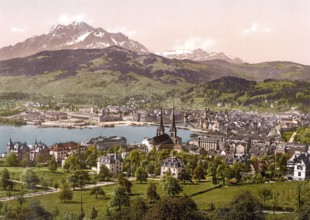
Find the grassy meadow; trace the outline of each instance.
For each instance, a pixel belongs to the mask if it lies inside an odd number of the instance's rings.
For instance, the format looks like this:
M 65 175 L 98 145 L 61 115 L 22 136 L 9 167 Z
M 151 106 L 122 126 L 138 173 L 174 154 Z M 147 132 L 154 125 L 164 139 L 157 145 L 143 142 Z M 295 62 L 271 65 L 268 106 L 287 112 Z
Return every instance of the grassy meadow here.
M 212 202 L 216 208 L 224 207 L 229 204 L 232 198 L 238 194 L 245 191 L 250 191 L 259 198 L 258 194 L 258 190 L 264 187 L 272 190 L 273 194 L 278 194 L 278 206 L 286 208 L 294 208 L 296 201 L 296 188 L 301 182 L 273 182 L 275 183 L 255 184 L 232 186 L 227 186 L 215 189 L 192 197 L 200 209 L 207 210 Z M 79 214 L 81 207 L 81 201 L 86 214 L 86 217 L 90 215 L 91 209 L 94 206 L 98 211 L 98 219 L 102 218 L 108 206 L 116 184 L 102 186 L 102 188 L 105 192 L 105 197 L 98 196 L 97 200 L 94 195 L 90 195 L 91 189 L 74 190 L 73 199 L 74 200 L 65 202 L 59 200 L 57 193 L 42 195 L 31 198 L 27 198 L 28 201 L 34 198 L 39 199 L 41 203 L 47 210 L 51 211 L 57 207 L 60 211 L 60 216 L 61 216 L 67 213 Z M 63 179 L 67 180 L 70 174 L 61 169 L 57 170 L 57 172 L 53 173 L 44 168 L 33 168 L 33 169 L 39 177 L 41 181 L 45 181 L 51 185 L 50 182 L 62 184 Z M 182 194 L 190 196 L 194 193 L 213 188 L 215 186 L 209 181 L 203 181 L 201 182 L 196 182 L 193 184 L 186 184 L 180 183 L 183 189 Z M 146 190 L 148 186 L 148 183 L 139 183 L 133 182 L 130 198 L 133 199 L 137 196 L 145 198 Z M 12 178 L 18 180 L 23 168 L 8 168 Z M 159 180 L 150 180 L 147 182 L 154 182 L 157 188 L 157 191 L 161 197 L 165 196 Z M 19 203 L 15 200 L 4 202 L 11 206 L 18 207 Z M 0 196 L 2 197 L 7 196 L 5 190 L 0 190 Z M 268 215 L 268 219 L 278 219 L 279 215 L 274 216 L 272 215 Z M 272 207 L 273 201 L 271 200 L 267 200 L 266 205 Z M 302 187 L 308 187 L 309 183 L 305 183 Z

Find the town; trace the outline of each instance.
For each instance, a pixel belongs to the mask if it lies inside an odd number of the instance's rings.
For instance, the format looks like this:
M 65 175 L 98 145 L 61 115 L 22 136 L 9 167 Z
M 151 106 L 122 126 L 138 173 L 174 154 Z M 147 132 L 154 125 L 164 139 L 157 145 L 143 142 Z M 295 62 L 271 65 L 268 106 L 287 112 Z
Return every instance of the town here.
M 269 113 L 247 112 L 225 109 L 218 111 L 207 108 L 200 110 L 185 110 L 159 108 L 154 110 L 134 109 L 124 106 L 115 106 L 109 105 L 101 109 L 96 109 L 90 106 L 83 106 L 72 112 L 63 105 L 60 111 L 39 110 L 32 105 L 30 109 L 18 115 L 28 124 L 34 124 L 40 127 L 62 127 L 73 129 L 90 126 L 108 127 L 121 126 L 141 126 L 150 125 L 158 127 L 152 137 L 141 137 L 142 143 L 127 143 L 127 139 L 119 134 L 110 137 L 100 136 L 78 142 L 71 141 L 69 136 L 68 141 L 47 146 L 38 140 L 30 144 L 25 143 L 21 140 L 8 140 L 7 151 L 3 156 L 3 166 L 10 167 L 46 167 L 50 170 L 64 169 L 69 177 L 68 183 L 63 180 L 63 187 L 69 184 L 74 190 L 79 187 L 82 189 L 93 182 L 93 176 L 98 184 L 116 180 L 119 184 L 127 179 L 140 182 L 153 181 L 166 181 L 170 178 L 174 179 L 182 183 L 184 188 L 194 184 L 194 180 L 199 182 L 208 180 L 215 186 L 214 191 L 218 187 L 265 183 L 272 182 L 303 181 L 310 178 L 310 157 L 309 140 L 310 114 L 301 113 L 294 110 L 284 113 Z M 178 136 L 178 129 L 192 130 L 190 141 L 182 142 L 182 138 Z M 270 189 L 263 188 L 271 199 L 275 192 Z M 174 197 L 183 190 L 179 190 L 165 193 Z M 56 191 L 60 183 L 48 186 Z M 286 208 L 290 213 L 294 209 L 290 206 Z M 192 194 L 205 193 L 205 189 Z M 37 179 L 36 184 L 47 185 L 41 182 Z M 273 208 L 263 205 L 264 210 Z M 120 203 L 116 206 L 126 206 L 126 204 Z M 117 209 L 112 216 L 118 214 Z M 274 206 L 273 211 L 282 209 L 278 209 Z
M 80 143 L 76 143 L 71 140 L 65 143 L 58 143 L 48 147 L 43 143 L 35 143 L 28 145 L 17 140 L 9 140 L 7 147 L 7 155 L 14 153 L 21 162 L 26 154 L 31 162 L 38 161 L 45 164 L 51 156 L 55 157 L 56 161 L 63 165 L 67 156 L 77 154 L 78 149 L 82 152 L 91 146 L 95 146 L 98 151 L 107 151 L 112 149 L 115 145 L 122 146 L 121 157 L 123 161 L 132 150 L 137 150 L 148 153 L 154 149 L 158 150 L 167 149 L 179 152 L 183 151 L 193 155 L 207 155 L 211 157 L 220 156 L 228 164 L 239 162 L 247 165 L 253 157 L 258 157 L 288 154 L 292 157 L 287 159 L 288 172 L 286 178 L 297 180 L 304 180 L 310 176 L 310 171 L 308 165 L 308 144 L 297 141 L 296 129 L 310 127 L 310 114 L 302 114 L 295 111 L 279 114 L 233 111 L 215 111 L 208 109 L 184 112 L 184 111 L 156 109 L 152 111 L 148 110 L 133 110 L 125 106 L 109 106 L 94 112 L 94 107 L 88 106 L 79 108 L 78 112 L 67 112 L 63 105 L 63 111 L 49 111 L 29 110 L 21 115 L 27 124 L 35 124 L 39 126 L 61 126 L 69 128 L 75 128 L 89 125 L 107 127 L 118 125 L 142 126 L 147 123 L 158 127 L 154 137 L 145 138 L 140 144 L 127 143 L 126 138 L 121 136 L 105 137 L 95 137 L 89 140 L 84 140 Z M 181 138 L 177 136 L 177 127 L 184 129 L 192 129 L 191 141 L 183 143 Z M 251 164 L 251 169 L 255 174 L 264 164 Z M 115 174 L 116 170 L 110 170 L 110 174 Z M 99 157 L 98 163 L 105 160 Z M 124 172 L 121 168 L 116 172 Z M 289 134 L 292 136 L 286 136 L 282 134 Z

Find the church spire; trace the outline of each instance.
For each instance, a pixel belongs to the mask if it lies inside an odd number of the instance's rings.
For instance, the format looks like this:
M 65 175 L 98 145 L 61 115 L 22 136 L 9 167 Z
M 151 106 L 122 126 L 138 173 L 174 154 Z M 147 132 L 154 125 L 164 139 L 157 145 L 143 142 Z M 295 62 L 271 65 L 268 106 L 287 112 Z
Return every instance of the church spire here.
M 162 106 L 161 108 L 160 117 L 160 121 L 159 125 L 157 129 L 157 136 L 163 135 L 164 133 L 163 117 L 162 114 L 163 116 L 162 110 Z
M 174 138 L 177 136 L 177 132 L 175 124 L 174 109 L 173 107 L 172 113 L 172 117 L 170 129 L 169 132 L 170 130 L 170 135 L 173 139 Z

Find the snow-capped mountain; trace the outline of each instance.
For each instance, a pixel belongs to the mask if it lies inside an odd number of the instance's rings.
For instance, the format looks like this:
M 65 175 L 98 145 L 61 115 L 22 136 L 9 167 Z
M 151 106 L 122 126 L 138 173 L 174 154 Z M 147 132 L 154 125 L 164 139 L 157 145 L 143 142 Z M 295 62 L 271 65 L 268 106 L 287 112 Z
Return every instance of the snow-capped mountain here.
M 243 63 L 243 61 L 239 58 L 228 56 L 221 52 L 217 53 L 215 52 L 209 53 L 206 51 L 202 49 L 197 49 L 193 51 L 183 50 L 173 50 L 167 51 L 160 53 L 155 53 L 162 56 L 163 56 L 167 58 L 174 59 L 181 59 L 179 60 L 187 59 L 197 61 L 202 61 L 218 59 L 224 60 L 231 63 Z
M 49 50 L 76 49 L 98 49 L 105 48 L 111 46 L 119 46 L 124 48 L 130 50 L 137 52 L 147 52 L 148 50 L 143 45 L 136 41 L 130 39 L 125 35 L 121 33 L 110 33 L 105 30 L 101 28 L 94 28 L 90 26 L 84 22 L 74 22 L 66 26 L 64 25 L 57 25 L 51 28 L 49 32 L 45 34 L 38 36 L 34 36 L 23 41 L 13 46 L 4 47 L 0 49 L 0 60 L 26 56 L 42 51 Z

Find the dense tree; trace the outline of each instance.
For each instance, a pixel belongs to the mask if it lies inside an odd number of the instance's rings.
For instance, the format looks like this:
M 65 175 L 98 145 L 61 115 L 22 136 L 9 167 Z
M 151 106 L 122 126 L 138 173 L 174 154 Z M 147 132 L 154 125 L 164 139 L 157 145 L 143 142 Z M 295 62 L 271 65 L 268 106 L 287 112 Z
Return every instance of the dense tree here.
M 287 173 L 287 160 L 290 159 L 291 155 L 287 153 L 285 154 L 278 154 L 275 156 L 276 162 L 276 169 L 279 176 L 280 177 L 282 177 L 286 175 Z
M 241 173 L 246 171 L 246 167 L 245 164 L 244 164 L 240 162 L 236 162 L 232 165 L 232 169 L 234 174 L 234 179 L 235 177 L 237 181 L 240 181 L 242 177 L 241 174 Z
M 197 206 L 193 200 L 187 197 L 165 197 L 157 202 L 155 205 L 148 210 L 144 218 L 145 219 L 152 219 L 161 220 L 174 219 L 185 220 L 189 219 L 194 220 L 200 220 L 204 218 L 199 214 Z
M 23 204 L 26 202 L 26 198 L 24 197 L 24 193 L 20 193 L 22 194 L 16 196 L 16 199 L 21 208 L 22 208 Z
M 51 157 L 48 161 L 47 164 L 48 162 L 48 168 L 51 172 L 55 172 L 57 169 L 57 160 L 56 162 L 55 157 Z
M 12 189 L 13 185 L 13 183 L 10 179 L 10 175 L 9 171 L 5 168 L 1 173 L 0 183 L 0 187 L 5 190 Z
M 218 166 L 219 166 L 224 163 L 223 162 L 221 158 L 219 157 L 215 157 L 211 163 L 209 165 L 208 169 L 208 173 L 212 178 L 212 180 L 213 184 L 217 184 L 218 183 L 217 174 L 217 170 Z
M 73 172 L 69 178 L 69 181 L 72 185 L 73 189 L 75 189 L 77 187 L 83 188 L 90 180 L 90 177 L 88 172 L 81 170 L 77 170 Z
M 18 158 L 16 154 L 12 152 L 13 153 L 9 153 L 6 157 L 5 161 L 5 165 L 8 167 L 15 167 L 19 166 L 19 162 Z
M 300 206 L 297 210 L 295 214 L 296 219 L 295 217 L 294 219 L 309 220 L 310 218 L 310 200 L 308 200 Z
M 307 128 L 298 128 L 296 132 L 297 132 L 296 139 L 298 141 L 303 144 L 310 144 L 310 129 L 309 127 Z
M 139 220 L 143 219 L 144 216 L 147 210 L 147 206 L 145 202 L 142 198 L 138 197 L 137 197 L 133 199 L 130 204 L 130 208 L 131 212 L 130 217 L 131 220 Z
M 265 187 L 262 187 L 262 188 L 258 190 L 258 193 L 259 197 L 263 200 L 263 204 L 265 207 L 265 202 L 270 199 L 272 199 L 273 195 L 272 190 Z
M 167 176 L 165 176 L 162 181 L 162 184 L 164 192 L 169 196 L 171 196 L 173 197 L 179 194 L 182 190 L 181 186 L 179 184 L 177 179 L 169 175 Z
M 32 199 L 27 207 L 26 206 L 26 211 L 23 211 L 25 214 L 24 218 L 20 218 L 23 219 L 42 219 L 46 220 L 53 219 L 54 215 L 43 207 L 38 199 Z
M 59 193 L 59 199 L 63 201 L 65 204 L 66 200 L 72 200 L 73 198 L 73 194 L 72 190 L 71 190 L 69 185 L 66 183 L 65 182 L 61 188 L 61 191 Z
M 119 211 L 120 209 L 121 211 L 121 207 L 128 207 L 130 203 L 130 199 L 127 191 L 125 187 L 120 185 L 115 188 L 114 193 L 111 199 L 110 203 L 112 207 L 117 207 Z
M 90 214 L 90 218 L 91 220 L 95 220 L 97 218 L 98 214 L 98 210 L 94 207 L 93 206 Z
M 9 209 L 6 205 L 2 207 L 1 212 L 1 219 L 15 220 L 16 219 L 28 220 L 32 219 L 45 220 L 52 220 L 55 216 L 43 207 L 38 199 L 31 199 L 28 204 L 28 205 L 14 208 L 10 207 Z
M 201 179 L 205 179 L 205 171 L 201 165 L 198 165 L 194 170 L 193 172 L 195 180 L 196 179 L 198 179 L 199 183 L 201 180 Z
M 136 169 L 140 166 L 140 163 L 142 159 L 142 155 L 141 151 L 136 150 L 132 150 L 128 156 L 126 158 L 125 162 L 125 166 L 129 174 L 135 174 Z
M 159 151 L 157 157 L 158 160 L 161 161 L 167 158 L 169 158 L 171 150 L 169 149 L 163 149 Z
M 30 155 L 29 153 L 25 153 L 23 156 L 23 157 L 19 164 L 23 167 L 29 167 L 33 166 L 33 161 L 30 160 Z
M 57 216 L 59 216 L 60 212 L 59 208 L 57 206 L 53 208 L 55 209 L 52 210 L 52 214 L 54 219 L 57 219 Z
M 56 184 L 55 182 L 53 186 L 56 190 L 56 192 L 59 186 L 59 183 L 57 181 Z
M 81 168 L 80 159 L 78 155 L 71 155 L 65 160 L 64 165 L 64 169 L 71 170 L 79 170 Z
M 138 167 L 136 170 L 135 175 L 136 181 L 139 181 L 140 183 L 145 182 L 147 182 L 147 173 L 144 169 L 143 167 Z
M 146 196 L 150 203 L 154 203 L 156 201 L 160 199 L 160 197 L 157 192 L 156 189 L 156 185 L 153 183 L 149 183 L 146 194 Z
M 100 195 L 104 197 L 105 195 L 105 193 L 103 189 L 101 189 L 103 188 L 99 186 L 95 186 L 95 187 L 91 189 L 90 195 L 94 195 L 95 194 L 97 200 L 97 196 Z
M 110 173 L 108 168 L 103 164 L 100 166 L 100 170 L 98 175 L 98 179 L 101 181 L 109 181 Z
M 40 180 L 39 179 L 35 173 L 34 172 L 34 171 L 28 168 L 24 170 L 20 176 L 20 180 L 25 183 L 26 183 L 28 188 L 30 189 L 35 187 L 35 185 L 39 183 Z
M 49 190 L 48 189 L 48 184 L 45 180 L 44 183 L 43 181 L 41 185 L 43 189 L 45 191 Z
M 184 185 L 185 183 L 186 182 L 193 183 L 192 178 L 192 176 L 188 168 L 185 167 L 179 175 L 179 177 L 178 177 L 181 182 L 182 180 Z
M 149 162 L 151 163 L 147 164 L 146 169 L 148 174 L 153 175 L 155 175 L 155 167 L 154 162 Z
M 119 174 L 118 179 L 118 184 L 122 186 L 126 189 L 127 193 L 131 194 L 129 193 L 131 193 L 132 183 L 126 178 L 125 178 L 123 174 Z
M 96 166 L 97 162 L 98 155 L 98 151 L 97 150 L 93 150 L 95 151 L 92 151 L 90 155 L 87 156 L 86 163 L 88 166 L 89 167 L 91 167 Z
M 247 191 L 235 196 L 230 203 L 229 211 L 228 216 L 229 219 L 248 220 L 260 219 L 261 215 L 262 215 L 260 202 L 258 200 L 251 192 Z

